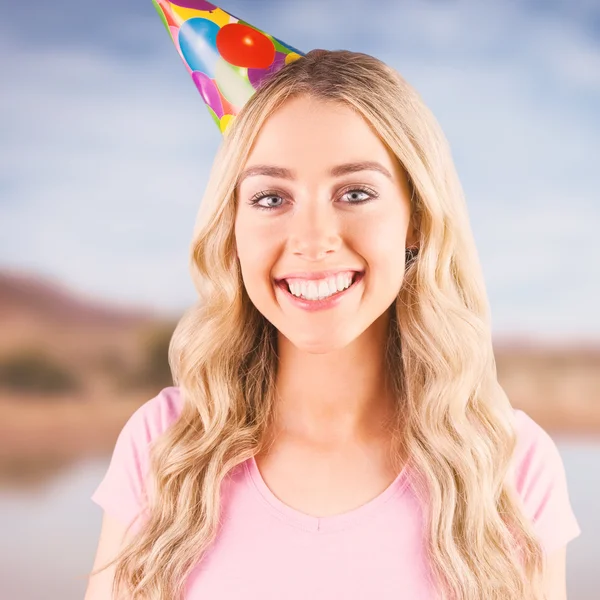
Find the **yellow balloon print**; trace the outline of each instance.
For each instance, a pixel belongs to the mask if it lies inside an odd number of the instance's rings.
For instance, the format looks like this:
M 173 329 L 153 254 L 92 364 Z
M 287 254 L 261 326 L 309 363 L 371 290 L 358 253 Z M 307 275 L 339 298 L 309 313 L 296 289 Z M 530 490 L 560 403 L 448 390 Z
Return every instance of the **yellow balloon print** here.
M 233 121 L 234 118 L 233 115 L 227 114 L 221 118 L 220 123 L 220 129 L 223 134 L 226 134 L 229 126 Z
M 285 63 L 286 65 L 297 60 L 302 56 L 295 52 L 291 52 L 285 56 Z

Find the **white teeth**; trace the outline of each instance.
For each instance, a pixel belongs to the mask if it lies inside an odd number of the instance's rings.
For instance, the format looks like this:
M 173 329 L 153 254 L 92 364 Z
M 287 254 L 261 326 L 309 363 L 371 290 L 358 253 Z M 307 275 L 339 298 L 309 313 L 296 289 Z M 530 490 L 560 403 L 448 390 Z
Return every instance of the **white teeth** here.
M 314 299 L 318 298 L 318 284 L 314 281 L 309 281 L 307 287 L 307 292 L 306 296 L 310 299 Z
M 322 299 L 342 291 L 351 285 L 354 273 L 340 273 L 333 277 L 321 280 L 313 280 L 303 281 L 297 280 L 290 282 L 286 282 L 290 291 L 294 296 L 301 297 L 311 300 Z
M 329 294 L 333 294 L 337 292 L 337 280 L 333 280 L 333 278 L 332 278 L 328 280 L 328 288 Z
M 332 294 L 331 293 L 329 289 L 328 281 L 326 280 L 321 280 L 318 284 L 318 294 L 319 298 L 323 298 L 328 296 Z

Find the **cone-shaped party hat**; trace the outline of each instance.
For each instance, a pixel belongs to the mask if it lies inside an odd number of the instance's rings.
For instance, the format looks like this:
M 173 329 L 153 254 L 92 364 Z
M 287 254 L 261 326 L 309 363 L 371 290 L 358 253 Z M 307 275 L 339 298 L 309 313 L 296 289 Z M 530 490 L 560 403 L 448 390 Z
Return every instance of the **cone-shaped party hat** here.
M 302 52 L 225 11 L 203 0 L 152 0 L 154 5 L 187 69 L 220 130 L 224 134 L 234 118 L 264 80 L 287 64 L 303 56 Z

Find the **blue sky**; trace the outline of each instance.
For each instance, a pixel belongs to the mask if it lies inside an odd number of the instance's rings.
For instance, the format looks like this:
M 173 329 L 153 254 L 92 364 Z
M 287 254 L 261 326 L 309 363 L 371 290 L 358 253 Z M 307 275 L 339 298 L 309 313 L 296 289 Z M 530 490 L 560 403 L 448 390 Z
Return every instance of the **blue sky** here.
M 597 0 L 481 1 L 262 1 L 223 0 L 220 6 L 305 52 L 312 48 L 345 48 L 375 55 L 397 69 L 418 90 L 437 117 L 450 141 L 467 200 L 486 279 L 496 334 L 558 338 L 599 339 L 600 333 L 600 4 Z M 0 69 L 3 89 L 0 98 L 0 267 L 49 277 L 93 298 L 152 307 L 176 314 L 196 300 L 188 271 L 188 250 L 197 209 L 221 137 L 154 10 L 150 0 L 121 3 L 31 0 L 4 5 L 0 33 Z

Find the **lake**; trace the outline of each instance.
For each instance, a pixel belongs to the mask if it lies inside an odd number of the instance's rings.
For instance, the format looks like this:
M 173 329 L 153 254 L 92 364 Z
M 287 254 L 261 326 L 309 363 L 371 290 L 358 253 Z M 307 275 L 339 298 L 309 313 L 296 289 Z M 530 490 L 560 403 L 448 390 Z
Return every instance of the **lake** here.
M 85 574 L 91 570 L 101 524 L 102 510 L 90 500 L 90 496 L 104 475 L 108 465 L 108 458 L 83 461 L 37 488 L 24 491 L 0 490 L 0 599 L 5 600 L 83 600 L 86 585 Z M 597 502 L 600 492 L 600 442 L 555 438 L 565 464 L 572 504 L 582 530 L 582 535 L 569 544 L 567 573 L 569 600 L 597 600 L 600 587 L 600 515 Z

